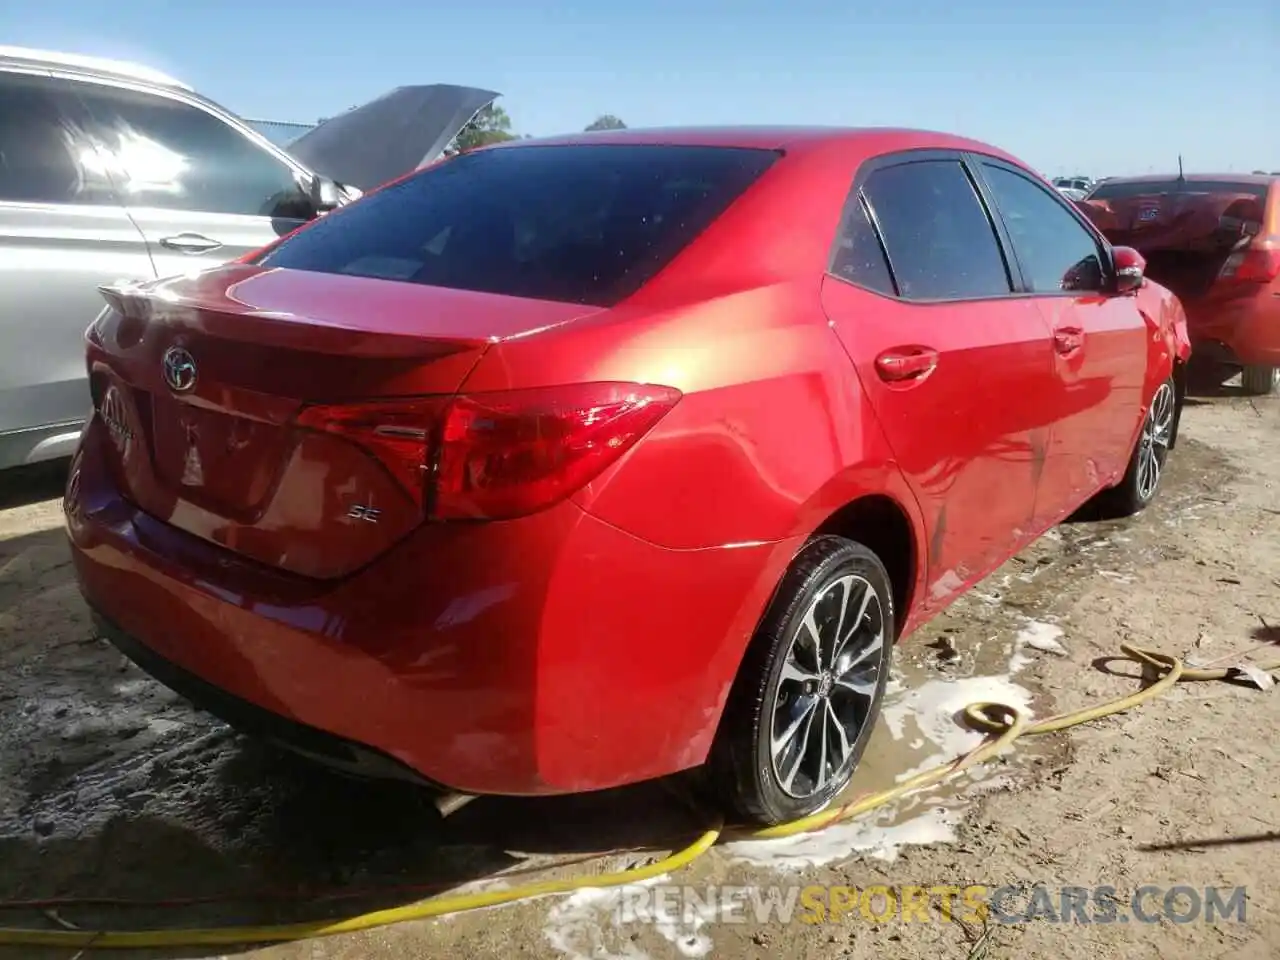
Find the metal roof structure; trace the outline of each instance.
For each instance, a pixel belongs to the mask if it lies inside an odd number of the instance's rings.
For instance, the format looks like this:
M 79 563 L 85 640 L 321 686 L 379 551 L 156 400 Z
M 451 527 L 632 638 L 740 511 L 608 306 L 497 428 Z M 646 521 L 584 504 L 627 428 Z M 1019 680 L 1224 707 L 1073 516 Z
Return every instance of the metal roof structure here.
M 130 79 L 188 91 L 193 90 L 190 86 L 156 69 L 140 64 L 100 57 L 13 46 L 0 45 L 0 60 L 23 65 L 50 68 L 64 68 L 76 71 L 121 79 Z

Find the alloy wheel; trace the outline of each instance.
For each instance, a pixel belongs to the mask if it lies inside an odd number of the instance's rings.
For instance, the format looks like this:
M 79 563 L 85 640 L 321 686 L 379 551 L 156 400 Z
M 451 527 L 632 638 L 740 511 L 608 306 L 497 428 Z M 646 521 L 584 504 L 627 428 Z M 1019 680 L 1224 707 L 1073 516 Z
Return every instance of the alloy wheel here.
M 1143 424 L 1139 445 L 1139 457 L 1137 479 L 1137 493 L 1144 503 L 1154 495 L 1159 485 L 1171 438 L 1175 407 L 1173 387 L 1166 381 L 1157 390 Z
M 777 783 L 791 797 L 804 800 L 821 792 L 848 773 L 862 740 L 871 733 L 873 710 L 879 690 L 885 640 L 885 620 L 880 598 L 871 584 L 859 575 L 848 575 L 835 580 L 817 593 L 792 637 L 783 664 L 773 707 L 770 754 Z

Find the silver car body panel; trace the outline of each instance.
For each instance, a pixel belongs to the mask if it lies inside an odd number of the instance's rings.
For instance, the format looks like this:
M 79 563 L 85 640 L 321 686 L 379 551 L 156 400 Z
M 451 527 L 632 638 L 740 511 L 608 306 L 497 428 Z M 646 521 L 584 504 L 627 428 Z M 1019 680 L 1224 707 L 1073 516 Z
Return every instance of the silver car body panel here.
M 144 240 L 122 207 L 0 203 L 0 467 L 71 454 L 89 407 L 82 334 L 104 305 L 96 285 L 115 278 L 150 279 L 154 274 Z
M 83 332 L 104 307 L 97 287 L 116 281 L 146 279 L 207 269 L 260 248 L 300 224 L 301 220 L 173 208 L 154 203 L 130 202 L 128 192 L 116 189 L 120 177 L 97 170 L 103 202 L 39 203 L 4 200 L 4 124 L 0 122 L 0 469 L 71 454 L 91 406 L 84 360 Z M 349 185 L 347 198 L 431 160 L 496 93 L 447 86 L 402 88 L 320 126 L 308 138 L 337 125 L 302 151 L 316 161 L 314 167 L 280 148 L 232 114 L 170 77 L 137 65 L 0 46 L 0 85 L 17 77 L 32 85 L 44 80 L 83 91 L 113 89 L 184 105 L 213 117 L 286 170 L 304 191 L 315 171 Z M 80 180 L 89 183 L 106 150 L 101 141 L 88 138 L 76 115 L 64 123 L 63 139 L 81 163 Z M 338 172 L 358 175 L 363 182 L 343 181 Z

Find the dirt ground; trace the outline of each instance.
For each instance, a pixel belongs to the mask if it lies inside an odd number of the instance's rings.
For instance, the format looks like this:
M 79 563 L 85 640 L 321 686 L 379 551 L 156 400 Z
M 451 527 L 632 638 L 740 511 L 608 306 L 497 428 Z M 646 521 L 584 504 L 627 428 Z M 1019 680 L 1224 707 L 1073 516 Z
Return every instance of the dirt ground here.
M 349 782 L 237 738 L 140 674 L 94 636 L 74 585 L 60 522 L 57 467 L 3 480 L 0 504 L 0 899 L 82 896 L 217 901 L 128 908 L 72 906 L 0 913 L 0 925 L 118 928 L 335 917 L 414 902 L 430 887 L 513 885 L 525 878 L 599 872 L 651 860 L 695 836 L 700 821 L 669 784 L 547 801 L 479 800 L 442 823 L 424 796 L 410 788 Z M 1280 957 L 1280 780 L 1267 772 L 1280 757 L 1280 693 L 1244 683 L 1188 683 L 1138 710 L 1024 744 L 1012 757 L 875 816 L 801 841 L 721 845 L 669 881 L 694 886 L 809 886 L 1047 885 L 1057 906 L 1059 887 L 1113 886 L 1125 916 L 1131 893 L 1143 886 L 1247 887 L 1245 922 L 1059 923 L 1044 915 L 1025 923 L 943 919 L 936 901 L 928 922 L 850 916 L 832 923 L 738 921 L 714 908 L 671 913 L 655 908 L 640 921 L 620 907 L 631 894 L 587 893 L 265 948 L 171 949 L 135 957 L 233 956 L 275 960 L 544 957 L 598 960 L 679 957 L 1050 959 Z M 1008 564 L 899 649 L 890 705 L 852 790 L 879 788 L 974 741 L 954 723 L 955 709 L 972 699 L 999 699 L 1047 715 L 1136 690 L 1133 666 L 1105 663 L 1124 641 L 1227 665 L 1280 654 L 1280 399 L 1248 400 L 1229 388 L 1190 401 L 1159 503 L 1134 521 L 1065 524 Z M 71 959 L 76 950 L 0 949 L 0 956 Z

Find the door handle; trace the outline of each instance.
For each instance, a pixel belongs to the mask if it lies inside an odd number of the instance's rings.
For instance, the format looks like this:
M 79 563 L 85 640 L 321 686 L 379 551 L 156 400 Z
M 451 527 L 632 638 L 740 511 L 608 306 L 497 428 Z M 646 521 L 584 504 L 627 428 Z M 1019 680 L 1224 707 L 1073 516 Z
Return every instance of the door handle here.
M 1083 347 L 1084 341 L 1084 333 L 1082 329 L 1074 327 L 1067 327 L 1054 330 L 1054 347 L 1058 354 L 1063 355 L 1074 353 Z
M 938 352 L 932 348 L 917 346 L 892 348 L 878 355 L 875 360 L 875 368 L 881 379 L 889 382 L 920 381 L 936 368 L 939 358 Z
M 223 247 L 222 243 L 199 234 L 191 233 L 182 233 L 177 235 L 162 238 L 158 243 L 165 248 L 188 254 L 196 254 L 208 252 Z

